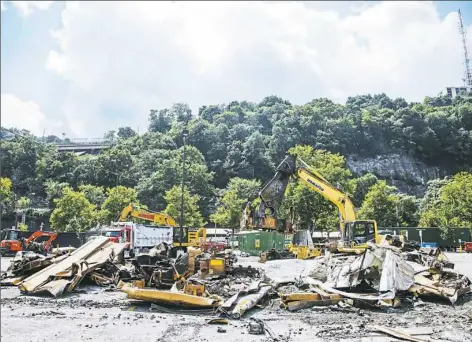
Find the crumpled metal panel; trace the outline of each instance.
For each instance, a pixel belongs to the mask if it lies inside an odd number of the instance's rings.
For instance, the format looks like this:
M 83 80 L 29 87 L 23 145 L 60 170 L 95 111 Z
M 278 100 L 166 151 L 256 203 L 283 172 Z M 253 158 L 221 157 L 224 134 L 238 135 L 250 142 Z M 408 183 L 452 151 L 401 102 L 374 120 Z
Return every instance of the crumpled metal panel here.
M 406 261 L 402 259 L 399 255 L 395 254 L 390 250 L 386 250 L 385 254 L 385 258 L 382 264 L 381 276 L 379 286 L 379 291 L 383 292 L 395 290 L 396 291 L 406 291 L 414 284 L 415 280 L 415 273 L 413 267 L 409 265 Z
M 106 245 L 109 241 L 109 239 L 105 237 L 99 237 L 88 242 L 70 254 L 70 255 L 59 262 L 56 262 L 42 270 L 32 275 L 23 281 L 20 285 L 20 290 L 25 293 L 33 292 L 35 289 L 51 280 L 50 277 L 55 277 L 60 272 L 64 272 L 71 268 L 73 263 L 79 262 L 80 260 L 85 258 L 98 249 Z
M 395 299 L 395 291 L 390 291 L 385 293 L 372 295 L 373 294 L 363 294 L 351 293 L 335 289 L 317 280 L 308 277 L 304 279 L 304 283 L 308 285 L 313 285 L 318 287 L 325 291 L 331 293 L 338 294 L 346 298 L 354 299 L 358 299 L 368 301 L 376 301 L 388 299 Z
M 250 294 L 240 298 L 238 302 L 234 308 L 231 313 L 231 317 L 235 319 L 240 319 L 245 312 L 255 306 L 273 287 L 269 285 L 260 287 L 257 293 Z
M 415 269 L 397 253 L 387 247 L 376 246 L 371 249 L 367 249 L 363 254 L 340 260 L 333 258 L 328 262 L 328 271 L 326 285 L 335 288 L 341 288 L 354 287 L 360 283 L 362 279 L 366 279 L 378 281 L 378 287 L 375 286 L 377 290 L 381 292 L 394 291 L 405 291 L 409 289 L 414 282 Z
M 111 262 L 115 257 L 124 250 L 126 244 L 118 243 L 114 243 L 106 237 L 100 237 L 90 241 L 76 250 L 68 256 L 60 258 L 60 261 L 53 264 L 39 272 L 36 273 L 24 280 L 19 287 L 22 292 L 28 294 L 42 292 L 48 292 L 56 297 L 60 295 L 66 291 L 69 292 L 73 291 L 83 278 L 87 274 L 98 268 L 107 262 Z

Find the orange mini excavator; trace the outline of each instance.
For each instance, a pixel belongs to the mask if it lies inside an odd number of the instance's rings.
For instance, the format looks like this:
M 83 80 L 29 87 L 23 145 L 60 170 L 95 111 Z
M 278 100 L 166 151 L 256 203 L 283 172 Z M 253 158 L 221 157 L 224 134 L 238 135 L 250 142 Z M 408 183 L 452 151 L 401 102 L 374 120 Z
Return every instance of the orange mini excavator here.
M 30 235 L 27 239 L 23 238 L 19 238 L 19 231 L 14 229 L 7 229 L 2 232 L 2 239 L 0 243 L 0 252 L 2 256 L 15 254 L 19 251 L 29 250 L 42 253 L 49 251 L 53 241 L 57 238 L 57 233 L 52 232 L 40 231 L 36 231 Z M 47 241 L 39 243 L 35 241 L 41 237 L 50 237 Z

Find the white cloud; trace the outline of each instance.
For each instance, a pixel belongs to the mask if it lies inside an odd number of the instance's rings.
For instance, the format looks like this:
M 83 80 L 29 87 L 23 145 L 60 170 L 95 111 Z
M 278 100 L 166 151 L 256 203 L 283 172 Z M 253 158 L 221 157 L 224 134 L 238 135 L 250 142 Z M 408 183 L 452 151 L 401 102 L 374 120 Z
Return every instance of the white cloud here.
M 11 1 L 11 2 L 15 8 L 19 11 L 20 15 L 25 18 L 29 16 L 34 10 L 48 10 L 54 1 Z M 3 0 L 2 2 L 2 8 L 3 6 Z
M 27 130 L 36 135 L 42 135 L 46 120 L 46 116 L 35 102 L 29 101 L 24 101 L 11 94 L 1 94 L 1 123 L 2 127 L 11 128 L 13 127 Z
M 67 2 L 62 14 L 62 28 L 53 34 L 59 47 L 50 53 L 46 66 L 70 82 L 70 88 L 63 108 L 72 131 L 78 135 L 96 135 L 119 125 L 146 124 L 149 109 L 169 106 L 174 102 L 188 102 L 192 107 L 238 100 L 258 101 L 265 96 L 274 94 L 299 104 L 320 96 L 341 100 L 351 95 L 384 92 L 393 97 L 401 96 L 409 100 L 420 100 L 427 95 L 434 96 L 447 86 L 461 84 L 462 68 L 462 55 L 455 12 L 441 20 L 433 2 L 344 3 L 330 2 L 289 2 L 269 3 L 247 2 L 76 2 Z
M 1 10 L 2 12 L 6 10 L 7 9 L 5 5 L 5 1 L 1 1 Z

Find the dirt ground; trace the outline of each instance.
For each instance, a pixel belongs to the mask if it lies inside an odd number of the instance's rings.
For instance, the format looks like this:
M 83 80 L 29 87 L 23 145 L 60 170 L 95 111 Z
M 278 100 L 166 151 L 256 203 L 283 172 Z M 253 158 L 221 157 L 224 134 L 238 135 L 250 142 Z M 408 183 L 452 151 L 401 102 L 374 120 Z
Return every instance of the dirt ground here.
M 100 340 L 105 341 L 154 341 L 171 342 L 192 340 L 197 341 L 215 341 L 223 339 L 227 342 L 246 341 L 276 341 L 268 335 L 249 335 L 247 328 L 250 317 L 260 318 L 271 331 L 278 341 L 396 341 L 394 338 L 371 332 L 369 327 L 376 325 L 402 329 L 418 337 L 433 333 L 432 338 L 444 341 L 472 341 L 472 294 L 467 295 L 453 307 L 447 303 L 430 302 L 414 307 L 410 305 L 395 309 L 379 310 L 350 308 L 340 311 L 329 308 L 314 308 L 292 313 L 280 308 L 277 300 L 269 301 L 264 309 L 256 309 L 247 314 L 239 321 L 230 321 L 229 325 L 221 326 L 226 332 L 218 332 L 218 326 L 205 324 L 212 315 L 152 312 L 148 304 L 140 305 L 127 299 L 125 294 L 118 291 L 110 292 L 98 287 L 82 286 L 77 293 L 61 298 L 22 296 L 16 287 L 2 287 L 1 292 L 1 340 L 21 342 L 57 341 L 61 340 L 74 341 Z M 449 257 L 456 265 L 456 269 L 472 278 L 472 255 L 450 253 Z M 285 260 L 272 261 L 262 265 L 249 258 L 241 258 L 241 263 L 261 266 L 272 274 L 283 273 Z M 292 273 L 296 267 L 304 268 L 307 262 L 297 260 L 295 267 L 290 266 Z M 6 270 L 9 264 L 9 258 L 2 258 L 1 263 L 2 270 Z

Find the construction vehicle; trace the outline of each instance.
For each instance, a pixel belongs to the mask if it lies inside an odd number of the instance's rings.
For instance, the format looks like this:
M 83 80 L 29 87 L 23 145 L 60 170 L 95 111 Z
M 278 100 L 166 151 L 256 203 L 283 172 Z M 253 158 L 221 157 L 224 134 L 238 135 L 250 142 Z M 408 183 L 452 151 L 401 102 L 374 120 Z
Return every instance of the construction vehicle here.
M 176 221 L 168 214 L 160 212 L 153 212 L 136 208 L 131 204 L 122 210 L 119 219 L 121 221 L 127 221 L 131 217 L 146 220 L 154 223 L 159 226 L 170 227 L 172 228 L 172 242 L 174 247 L 183 247 L 184 249 L 188 247 L 200 247 L 201 245 L 206 243 L 206 229 L 204 228 L 193 229 L 189 228 L 184 228 L 183 241 L 180 241 L 180 229 L 175 229 L 178 228 Z M 123 231 L 125 235 L 125 241 L 131 244 L 131 247 L 138 237 L 139 232 L 127 229 Z M 132 227 L 139 227 L 136 225 L 132 225 Z M 157 228 L 155 227 L 147 227 L 150 228 Z
M 353 203 L 346 194 L 330 183 L 317 171 L 308 165 L 301 159 L 289 154 L 280 164 L 275 175 L 263 188 L 259 193 L 261 201 L 261 207 L 259 211 L 268 209 L 272 217 L 277 218 L 277 211 L 281 204 L 286 188 L 291 177 L 296 177 L 301 180 L 312 190 L 320 194 L 335 205 L 338 209 L 340 214 L 340 238 L 337 248 L 338 251 L 351 252 L 359 253 L 367 247 L 367 241 L 373 240 L 377 243 L 381 242 L 383 237 L 378 234 L 378 228 L 375 220 L 357 220 L 355 209 Z M 270 228 L 275 229 L 277 224 L 275 222 Z
M 50 250 L 52 243 L 57 237 L 57 233 L 44 231 L 36 231 L 30 235 L 27 239 L 19 237 L 20 231 L 15 229 L 7 229 L 2 231 L 2 239 L 0 243 L 0 254 L 3 256 L 16 254 L 19 251 L 24 251 L 28 250 L 33 251 L 39 253 L 46 253 Z M 36 240 L 41 237 L 50 237 L 47 241 L 40 243 L 36 242 Z
M 265 212 L 264 206 L 259 206 L 259 210 L 255 213 L 252 209 L 252 202 L 248 201 L 245 207 L 240 225 L 240 229 L 247 229 L 251 230 L 253 229 L 268 230 L 272 230 L 276 229 L 276 219 Z
M 119 219 L 121 221 L 126 221 L 130 216 L 136 218 L 145 220 L 150 221 L 162 226 L 167 226 L 176 227 L 177 225 L 176 221 L 169 215 L 161 212 L 153 212 L 144 210 L 137 208 L 136 210 L 132 203 L 122 210 Z

